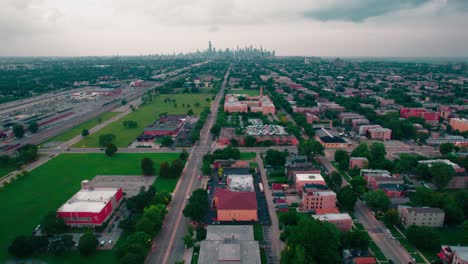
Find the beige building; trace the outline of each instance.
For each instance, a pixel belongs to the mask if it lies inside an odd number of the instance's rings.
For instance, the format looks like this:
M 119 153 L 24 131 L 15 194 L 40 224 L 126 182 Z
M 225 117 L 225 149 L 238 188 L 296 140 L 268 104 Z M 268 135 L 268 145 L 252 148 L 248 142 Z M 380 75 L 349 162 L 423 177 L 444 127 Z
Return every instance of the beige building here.
M 438 208 L 420 207 L 398 206 L 398 210 L 400 219 L 402 225 L 406 228 L 412 225 L 420 226 L 437 227 L 441 227 L 443 226 L 445 214 L 444 211 Z

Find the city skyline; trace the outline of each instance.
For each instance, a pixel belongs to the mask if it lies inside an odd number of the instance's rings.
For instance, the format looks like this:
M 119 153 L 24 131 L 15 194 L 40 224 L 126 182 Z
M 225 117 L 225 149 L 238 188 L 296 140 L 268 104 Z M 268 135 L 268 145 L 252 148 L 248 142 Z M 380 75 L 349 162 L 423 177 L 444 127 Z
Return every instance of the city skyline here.
M 3 0 L 0 15 L 0 36 L 3 42 L 0 56 L 93 56 L 134 55 L 187 53 L 205 49 L 207 41 L 211 40 L 221 49 L 233 49 L 237 46 L 262 46 L 275 51 L 277 56 L 368 57 L 468 57 L 468 50 L 465 45 L 468 41 L 466 33 L 468 2 L 453 0 L 405 0 L 382 2 L 372 0 L 360 1 L 296 1 L 294 5 L 278 1 L 225 1 L 221 2 L 209 0 L 162 2 L 110 0 L 97 2 L 91 1 L 23 0 L 19 1 Z

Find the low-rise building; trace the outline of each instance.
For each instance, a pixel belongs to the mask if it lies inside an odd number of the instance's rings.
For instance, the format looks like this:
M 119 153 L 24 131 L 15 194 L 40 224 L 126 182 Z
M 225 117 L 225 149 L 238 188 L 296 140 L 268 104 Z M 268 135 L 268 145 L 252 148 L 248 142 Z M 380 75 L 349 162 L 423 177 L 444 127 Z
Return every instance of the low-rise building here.
M 326 186 L 318 184 L 305 184 L 303 188 L 301 204 L 301 209 L 304 211 L 313 211 L 325 209 L 325 210 L 330 209 L 336 209 L 336 193 L 332 191 Z
M 319 142 L 325 147 L 323 148 L 339 148 L 337 149 L 344 148 L 348 148 L 350 144 L 336 133 L 324 128 L 320 128 L 315 131 L 315 139 Z
M 468 131 L 468 119 L 462 118 L 451 118 L 450 121 L 450 125 L 452 128 L 452 130 L 457 130 L 461 132 Z
M 227 189 L 216 188 L 215 192 L 214 205 L 217 211 L 217 221 L 258 221 L 256 192 L 234 192 Z
M 349 167 L 350 169 L 357 168 L 362 169 L 367 167 L 369 163 L 367 158 L 363 157 L 351 157 L 349 161 Z
M 326 186 L 325 180 L 324 179 L 320 173 L 296 173 L 294 177 L 294 181 L 295 187 L 298 193 L 301 194 L 305 185 L 308 184 L 314 184 Z
M 392 130 L 387 128 L 372 128 L 368 130 L 368 137 L 371 139 L 386 140 L 390 140 L 391 138 Z
M 406 228 L 412 225 L 420 226 L 437 227 L 441 227 L 443 226 L 445 214 L 444 211 L 438 208 L 424 207 L 416 207 L 402 206 L 398 206 L 398 211 L 400 219 L 402 225 Z
M 57 217 L 63 219 L 68 226 L 79 227 L 93 227 L 100 226 L 109 219 L 112 213 L 118 206 L 122 199 L 123 193 L 122 188 L 101 188 L 89 187 L 89 181 L 86 180 L 82 182 L 82 189 L 78 192 L 57 210 Z
M 442 245 L 441 248 L 441 252 L 437 255 L 442 262 L 444 264 L 468 264 L 468 247 L 466 246 L 454 246 Z
M 350 231 L 353 223 L 352 219 L 349 214 L 345 213 L 331 213 L 329 214 L 315 215 L 311 216 L 316 219 L 321 221 L 325 221 L 333 224 L 343 231 Z
M 206 239 L 200 242 L 200 251 L 198 259 L 198 263 L 203 264 L 221 264 L 226 263 L 255 264 L 261 264 L 259 242 L 254 240 L 253 230 L 253 226 L 243 225 L 208 225 Z
M 232 191 L 237 192 L 253 192 L 254 190 L 254 183 L 252 175 L 245 175 L 241 174 L 241 175 L 232 174 L 227 177 L 226 183 L 227 181 L 227 188 Z

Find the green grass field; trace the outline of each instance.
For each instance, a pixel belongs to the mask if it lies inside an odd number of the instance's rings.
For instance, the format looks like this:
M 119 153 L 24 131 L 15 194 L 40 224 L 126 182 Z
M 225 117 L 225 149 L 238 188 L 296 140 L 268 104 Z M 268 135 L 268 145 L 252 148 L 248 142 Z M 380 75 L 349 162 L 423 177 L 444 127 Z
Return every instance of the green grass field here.
M 62 154 L 34 170 L 27 175 L 16 180 L 4 188 L 0 189 L 0 211 L 5 212 L 0 219 L 0 263 L 4 263 L 7 257 L 7 247 L 16 236 L 29 234 L 47 212 L 54 211 L 80 189 L 80 182 L 85 179 L 91 179 L 97 175 L 141 175 L 140 160 L 145 157 L 151 158 L 155 163 L 156 172 L 158 172 L 160 162 L 171 161 L 178 158 L 179 153 L 163 153 L 141 154 L 117 153 L 114 157 L 110 158 L 100 153 L 94 154 Z M 160 179 L 154 183 L 157 190 L 172 191 L 178 179 Z
M 201 113 L 205 107 L 210 106 L 211 102 L 207 102 L 206 97 L 211 99 L 211 95 L 207 94 L 175 94 L 173 95 L 160 95 L 156 100 L 151 103 L 141 107 L 134 112 L 119 120 L 108 125 L 94 134 L 89 136 L 72 146 L 79 148 L 84 147 L 99 147 L 98 140 L 99 136 L 105 134 L 113 133 L 116 137 L 115 144 L 119 147 L 126 147 L 138 137 L 142 132 L 145 126 L 153 123 L 159 116 L 159 114 L 166 112 L 170 114 L 185 114 L 191 108 L 195 114 Z M 130 129 L 123 127 L 122 122 L 128 120 L 132 120 L 138 122 L 138 127 Z M 164 102 L 165 98 L 169 98 L 177 102 Z M 197 102 L 201 105 L 198 107 L 194 107 Z M 177 103 L 177 107 L 173 105 Z M 190 104 L 190 108 L 186 106 Z
M 0 178 L 15 170 L 15 168 L 13 167 L 5 167 L 7 168 L 2 167 L 1 169 L 0 167 Z
M 99 124 L 100 124 L 99 119 L 102 122 L 106 121 L 119 114 L 120 113 L 114 112 L 107 112 L 93 119 L 87 121 L 77 126 L 58 135 L 54 137 L 49 139 L 40 145 L 43 146 L 48 143 L 53 142 L 65 142 L 81 134 L 84 129 L 90 129 Z
M 82 256 L 76 251 L 68 253 L 62 256 L 50 256 L 40 257 L 39 259 L 46 261 L 49 264 L 81 264 L 85 263 L 90 264 L 113 263 L 117 263 L 117 257 L 113 251 L 103 250 L 99 250 L 94 255 L 86 257 Z
M 245 94 L 251 96 L 259 96 L 260 94 L 260 90 L 228 90 L 228 93 L 237 94 Z
M 256 155 L 256 153 L 254 152 L 241 152 L 240 155 L 240 159 L 243 160 L 248 160 L 255 159 Z

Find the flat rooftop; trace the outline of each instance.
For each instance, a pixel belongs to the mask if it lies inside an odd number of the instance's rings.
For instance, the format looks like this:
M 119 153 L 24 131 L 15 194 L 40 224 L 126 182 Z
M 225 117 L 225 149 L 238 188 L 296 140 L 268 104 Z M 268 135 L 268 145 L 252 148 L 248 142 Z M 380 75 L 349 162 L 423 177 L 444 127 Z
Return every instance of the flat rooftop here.
M 297 181 L 324 181 L 324 180 L 321 174 L 317 173 L 308 173 L 306 174 L 296 174 L 296 176 L 295 176 Z
M 347 220 L 347 219 L 351 220 L 351 217 L 346 213 L 328 213 L 330 214 L 314 215 L 312 217 L 318 220 L 324 221 L 331 220 Z
M 106 206 L 119 190 L 118 188 L 95 188 L 91 189 L 83 189 L 78 192 L 73 196 L 64 204 L 58 209 L 58 212 L 85 212 L 98 213 Z

